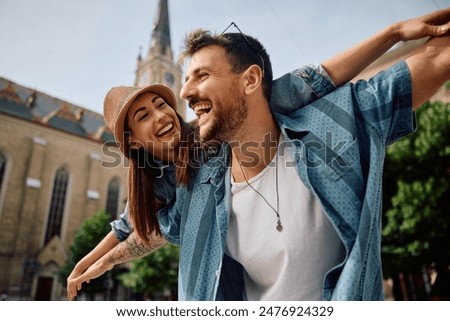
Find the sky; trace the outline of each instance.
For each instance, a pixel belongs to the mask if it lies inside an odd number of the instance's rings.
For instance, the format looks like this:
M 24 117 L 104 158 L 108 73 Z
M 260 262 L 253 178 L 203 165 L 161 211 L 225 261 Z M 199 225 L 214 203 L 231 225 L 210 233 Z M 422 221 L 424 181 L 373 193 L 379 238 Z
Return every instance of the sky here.
M 15 82 L 102 114 L 103 98 L 111 87 L 121 85 L 133 85 L 137 58 L 141 49 L 143 56 L 147 54 L 153 25 L 159 0 L 0 0 L 0 76 Z M 391 23 L 419 16 L 440 9 L 450 7 L 450 0 L 228 0 L 224 1 L 208 0 L 169 0 L 169 13 L 172 47 L 176 57 L 179 53 L 182 40 L 187 32 L 200 27 L 221 33 L 233 20 L 242 31 L 259 39 L 265 46 L 271 58 L 275 78 L 304 64 L 318 63 L 363 40 Z

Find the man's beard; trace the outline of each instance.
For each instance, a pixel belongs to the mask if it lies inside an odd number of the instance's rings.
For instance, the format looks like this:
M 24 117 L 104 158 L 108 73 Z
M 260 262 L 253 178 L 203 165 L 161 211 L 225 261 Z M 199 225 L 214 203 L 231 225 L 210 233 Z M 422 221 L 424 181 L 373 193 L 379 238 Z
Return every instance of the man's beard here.
M 224 102 L 216 104 L 214 112 L 214 120 L 209 128 L 200 129 L 200 137 L 203 142 L 209 142 L 213 141 L 220 142 L 230 142 L 234 139 L 236 134 L 246 120 L 248 112 L 247 105 L 242 95 L 239 95 L 237 89 L 233 85 L 230 96 L 232 96 Z

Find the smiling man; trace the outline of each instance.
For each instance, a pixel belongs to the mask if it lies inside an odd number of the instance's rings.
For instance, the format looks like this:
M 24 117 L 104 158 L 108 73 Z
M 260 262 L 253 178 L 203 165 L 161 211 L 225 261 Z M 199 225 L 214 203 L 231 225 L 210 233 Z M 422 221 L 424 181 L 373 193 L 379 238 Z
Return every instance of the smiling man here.
M 187 219 L 185 231 L 198 231 L 196 240 L 205 239 L 208 229 L 198 223 L 213 214 L 223 236 L 221 244 L 210 250 L 219 256 L 216 284 L 216 298 L 239 300 L 383 300 L 382 273 L 380 257 L 381 233 L 380 228 L 383 161 L 386 147 L 401 137 L 415 130 L 414 111 L 450 78 L 450 37 L 433 38 L 406 59 L 366 81 L 347 84 L 302 108 L 281 103 L 284 108 L 269 107 L 271 72 L 270 60 L 262 45 L 256 39 L 241 33 L 212 34 L 204 30 L 198 30 L 188 35 L 183 56 L 191 58 L 181 94 L 197 115 L 200 135 L 203 140 L 226 143 L 223 152 L 229 160 L 224 171 L 212 160 L 210 173 L 200 173 L 196 184 L 188 196 L 189 201 L 180 210 Z M 276 102 L 293 95 L 289 82 L 278 81 Z M 216 191 L 207 198 L 199 198 L 196 189 L 204 191 L 209 187 Z

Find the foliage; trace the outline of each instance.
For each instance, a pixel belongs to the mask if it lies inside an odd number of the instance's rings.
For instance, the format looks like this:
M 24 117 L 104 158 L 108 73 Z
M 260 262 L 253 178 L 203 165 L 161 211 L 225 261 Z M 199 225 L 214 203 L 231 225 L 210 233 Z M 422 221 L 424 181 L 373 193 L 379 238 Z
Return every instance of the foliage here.
M 168 291 L 173 295 L 175 295 L 177 291 L 177 276 L 179 252 L 179 247 L 169 243 L 148 256 L 133 261 L 129 272 L 121 275 L 119 278 L 126 287 L 131 287 L 135 293 L 148 293 L 152 295 L 158 293 L 164 293 Z
M 59 280 L 65 287 L 67 283 L 67 278 L 73 269 L 76 263 L 86 255 L 103 239 L 110 230 L 110 216 L 104 211 L 99 211 L 92 216 L 84 220 L 75 235 L 74 241 L 71 247 L 70 246 L 69 256 L 65 266 L 59 271 Z M 90 281 L 89 286 L 84 286 L 83 290 L 90 294 L 98 292 L 104 291 L 104 282 L 106 282 L 106 275 Z
M 450 81 L 447 81 L 444 86 L 445 89 L 448 90 L 450 89 Z
M 450 104 L 436 103 L 427 103 L 417 111 L 417 132 L 402 139 L 388 148 L 386 158 L 384 180 L 385 191 L 383 237 L 382 252 L 385 271 L 386 275 L 392 275 L 399 272 L 418 272 L 423 266 L 427 267 L 434 266 L 446 269 L 450 263 L 450 203 L 448 199 L 450 195 Z

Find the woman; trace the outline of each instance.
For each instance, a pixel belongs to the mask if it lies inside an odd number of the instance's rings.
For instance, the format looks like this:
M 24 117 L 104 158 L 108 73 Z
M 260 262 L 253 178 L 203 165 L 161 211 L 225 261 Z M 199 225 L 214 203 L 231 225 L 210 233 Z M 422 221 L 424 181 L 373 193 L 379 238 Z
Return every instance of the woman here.
M 170 89 L 162 85 L 151 85 L 143 88 L 122 86 L 112 88 L 107 94 L 104 101 L 104 116 L 106 125 L 111 129 L 120 150 L 128 160 L 129 165 L 128 180 L 128 201 L 127 208 L 121 219 L 112 223 L 113 229 L 91 252 L 78 262 L 68 278 L 68 289 L 72 287 L 72 280 L 81 274 L 99 258 L 124 239 L 120 234 L 131 230 L 128 223 L 128 219 L 137 237 L 143 244 L 150 245 L 154 248 L 163 245 L 166 241 L 162 238 L 156 215 L 148 215 L 148 213 L 156 213 L 163 205 L 167 206 L 174 202 L 176 185 L 186 185 L 194 172 L 193 162 L 190 158 L 189 151 L 193 151 L 195 131 L 193 125 L 184 121 L 181 116 L 176 113 L 176 98 Z
M 106 124 L 112 130 L 121 151 L 129 159 L 128 189 L 128 206 L 129 216 L 137 234 L 142 240 L 148 243 L 152 233 L 160 234 L 159 226 L 156 216 L 148 216 L 147 213 L 155 213 L 157 209 L 157 204 L 162 205 L 160 201 L 167 201 L 173 198 L 175 185 L 171 182 L 175 175 L 163 175 L 164 171 L 176 170 L 176 183 L 186 185 L 193 170 L 189 151 L 193 149 L 195 132 L 193 126 L 185 122 L 176 112 L 176 98 L 170 89 L 162 85 L 152 85 L 143 88 L 125 87 L 116 87 L 111 89 L 105 97 L 104 108 L 104 113 Z M 167 185 L 171 186 L 168 190 Z

